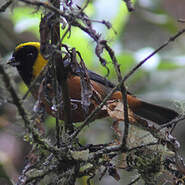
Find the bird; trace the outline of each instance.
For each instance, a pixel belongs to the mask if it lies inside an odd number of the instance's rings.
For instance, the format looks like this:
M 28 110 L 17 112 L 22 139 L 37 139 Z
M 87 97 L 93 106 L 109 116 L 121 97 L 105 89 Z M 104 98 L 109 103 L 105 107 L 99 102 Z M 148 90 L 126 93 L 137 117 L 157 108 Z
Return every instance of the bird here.
M 76 105 L 71 110 L 71 119 L 73 123 L 78 122 L 84 121 L 87 116 L 97 107 L 106 96 L 115 86 L 112 82 L 92 71 L 87 69 L 88 74 L 92 88 L 98 93 L 100 102 L 90 97 L 90 107 L 87 113 L 85 115 L 81 101 L 81 86 L 80 69 L 76 68 L 75 70 L 71 70 L 67 75 L 67 79 L 68 93 L 71 103 Z M 8 63 L 10 65 L 17 68 L 18 72 L 25 84 L 29 87 L 33 81 L 37 78 L 43 69 L 47 64 L 48 60 L 44 58 L 40 50 L 40 42 L 26 42 L 18 45 L 13 52 L 12 56 Z M 162 125 L 169 122 L 174 119 L 178 116 L 177 112 L 171 109 L 150 103 L 147 102 L 140 99 L 128 92 L 127 94 L 128 110 L 130 110 L 136 115 L 142 118 L 156 123 L 157 124 Z M 112 95 L 109 100 L 122 101 L 122 93 L 118 88 Z M 46 101 L 44 97 L 40 97 L 43 99 L 43 103 L 46 110 L 51 116 L 56 116 L 53 112 L 51 105 Z M 100 110 L 93 120 L 104 118 L 109 116 L 106 110 Z M 35 87 L 31 92 L 36 99 L 38 99 L 39 87 Z M 64 120 L 63 112 L 60 115 L 60 119 Z M 51 92 L 54 88 L 50 87 Z M 67 64 L 68 66 L 70 62 L 68 60 Z

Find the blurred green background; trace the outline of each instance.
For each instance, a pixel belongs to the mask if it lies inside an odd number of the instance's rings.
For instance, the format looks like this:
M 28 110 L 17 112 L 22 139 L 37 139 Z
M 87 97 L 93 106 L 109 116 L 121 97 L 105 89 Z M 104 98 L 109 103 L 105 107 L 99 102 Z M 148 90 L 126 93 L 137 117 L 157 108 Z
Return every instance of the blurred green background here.
M 113 29 L 107 30 L 105 26 L 94 21 L 93 27 L 107 40 L 114 50 L 121 66 L 121 70 L 123 75 L 133 66 L 143 59 L 165 42 L 179 30 L 185 27 L 185 23 L 177 21 L 185 19 L 185 0 L 180 0 L 176 1 L 172 0 L 137 0 L 135 3 L 135 12 L 129 13 L 124 3 L 120 0 L 93 0 L 87 8 L 86 13 L 94 20 L 106 20 L 112 23 Z M 184 34 L 145 63 L 127 82 L 127 86 L 130 92 L 147 101 L 159 104 L 175 109 L 180 113 L 184 113 L 185 95 L 185 34 Z M 24 165 L 24 159 L 29 150 L 29 146 L 23 141 L 24 131 L 22 122 L 20 118 L 16 113 L 15 107 L 7 102 L 9 96 L 3 86 L 2 80 L 0 80 L 0 168 L 0 184 L 8 184 L 9 177 L 16 181 L 17 177 Z M 28 41 L 39 41 L 39 25 L 41 14 L 40 10 L 37 12 L 32 8 L 21 3 L 15 3 L 4 12 L 0 14 L 0 53 L 1 61 L 16 83 L 16 87 L 23 95 L 27 90 L 15 70 L 6 65 L 6 63 L 16 45 Z M 87 35 L 77 28 L 72 28 L 71 34 L 70 38 L 66 37 L 64 42 L 72 47 L 75 47 L 81 54 L 88 68 L 102 75 L 106 76 L 106 70 L 100 63 L 94 53 L 95 47 L 95 43 Z M 82 143 L 104 143 L 112 140 L 113 131 L 110 129 L 112 120 L 108 119 L 104 119 L 95 122 L 83 132 L 80 138 Z M 181 147 L 180 153 L 185 157 L 185 134 L 184 136 L 185 127 L 183 123 L 177 125 L 174 135 L 180 141 Z M 98 185 L 110 185 L 127 184 L 133 176 L 128 175 L 119 182 L 116 182 L 113 178 L 106 176 L 99 183 L 95 181 L 94 184 Z M 52 132 L 55 125 L 55 120 L 49 116 L 46 122 L 46 126 L 49 136 Z M 108 62 L 107 66 L 111 70 L 108 79 L 116 83 L 116 76 L 112 63 Z M 34 104 L 31 95 L 24 105 L 31 111 Z M 104 56 L 109 62 L 110 60 L 108 56 L 105 52 Z M 85 184 L 85 180 L 81 180 L 78 184 Z M 74 1 L 80 5 L 83 1 Z

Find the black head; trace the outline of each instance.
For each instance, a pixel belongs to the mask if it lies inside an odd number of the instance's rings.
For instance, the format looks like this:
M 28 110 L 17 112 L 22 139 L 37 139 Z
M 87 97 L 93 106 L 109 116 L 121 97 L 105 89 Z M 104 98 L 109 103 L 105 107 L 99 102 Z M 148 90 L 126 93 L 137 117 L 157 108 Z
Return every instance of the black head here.
M 30 85 L 31 81 L 33 77 L 33 67 L 38 55 L 38 48 L 36 46 L 28 44 L 26 45 L 27 44 L 22 44 L 17 47 L 14 52 L 11 59 L 10 60 L 9 64 L 16 67 L 18 71 L 24 82 L 28 85 Z

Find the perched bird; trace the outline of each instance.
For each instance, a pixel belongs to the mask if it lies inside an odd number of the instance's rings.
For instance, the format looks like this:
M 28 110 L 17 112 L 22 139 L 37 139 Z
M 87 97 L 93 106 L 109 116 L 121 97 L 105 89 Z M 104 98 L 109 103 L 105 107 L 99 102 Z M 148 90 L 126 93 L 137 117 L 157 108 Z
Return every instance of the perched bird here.
M 40 51 L 40 42 L 29 42 L 28 43 L 24 43 L 17 46 L 14 51 L 12 57 L 9 62 L 9 64 L 16 67 L 25 84 L 29 87 L 32 81 L 37 77 L 48 62 L 42 55 Z M 128 93 L 127 95 L 128 105 L 128 109 L 138 116 L 143 118 L 154 122 L 161 125 L 170 121 L 178 116 L 178 113 L 171 109 L 145 102 Z M 90 100 L 90 105 L 89 112 L 85 115 L 82 107 L 81 100 L 81 84 L 80 80 L 81 80 L 78 68 L 76 70 L 72 70 L 68 73 L 67 78 L 67 82 L 69 94 L 70 100 L 71 98 L 71 103 L 76 105 L 75 108 L 72 108 L 71 113 L 72 122 L 80 122 L 84 120 L 87 115 L 91 113 L 96 107 L 100 102 L 98 102 L 92 98 Z M 115 85 L 103 77 L 89 70 L 88 69 L 88 74 L 92 88 L 98 93 L 100 100 L 102 100 L 109 93 L 111 89 L 115 87 Z M 49 114 L 54 115 L 54 114 L 49 102 L 45 100 L 45 98 L 41 96 L 44 105 L 46 109 Z M 122 93 L 118 90 L 111 95 L 110 100 L 122 100 Z M 107 110 L 101 110 L 94 119 L 102 118 L 108 116 Z M 38 99 L 38 88 L 35 88 L 31 91 L 35 98 Z M 61 112 L 60 119 L 63 119 L 63 115 Z M 49 88 L 52 90 L 52 87 Z

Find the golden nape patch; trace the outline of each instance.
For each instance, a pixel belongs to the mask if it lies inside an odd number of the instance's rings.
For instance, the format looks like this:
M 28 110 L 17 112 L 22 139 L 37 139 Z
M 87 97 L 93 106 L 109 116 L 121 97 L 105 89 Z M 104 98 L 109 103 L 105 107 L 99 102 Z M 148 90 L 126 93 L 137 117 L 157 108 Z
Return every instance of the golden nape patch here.
M 44 59 L 40 53 L 39 51 L 36 61 L 33 66 L 33 76 L 36 77 L 39 75 L 42 70 L 46 65 L 48 62 L 48 61 Z M 40 51 L 40 48 L 39 49 Z

